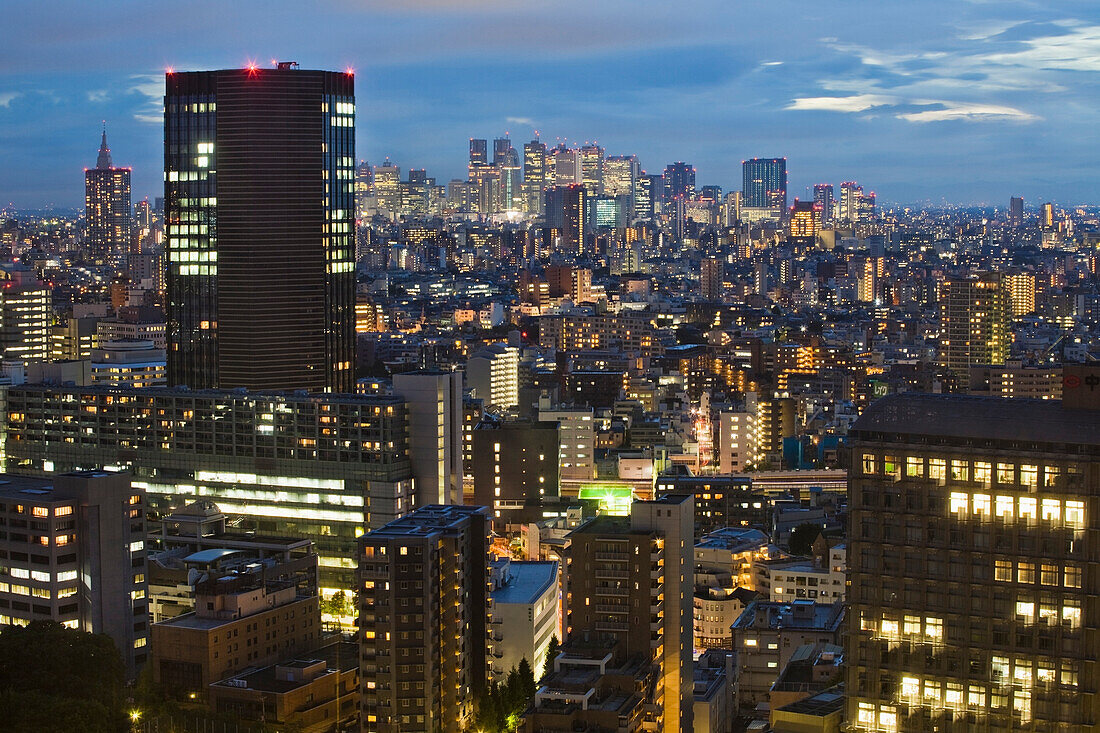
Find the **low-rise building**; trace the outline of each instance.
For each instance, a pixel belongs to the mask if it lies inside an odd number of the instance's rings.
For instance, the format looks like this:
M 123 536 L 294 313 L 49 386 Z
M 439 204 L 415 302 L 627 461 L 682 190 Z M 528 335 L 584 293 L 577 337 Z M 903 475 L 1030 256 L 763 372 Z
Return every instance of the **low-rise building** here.
M 518 668 L 523 659 L 527 660 L 536 678 L 540 678 L 551 639 L 560 636 L 559 623 L 560 609 L 558 579 L 559 564 L 553 561 L 538 561 L 516 562 L 503 558 L 494 562 L 490 569 L 489 617 L 490 623 L 490 663 L 493 679 L 503 683 L 511 669 Z
M 358 645 L 353 642 L 336 642 L 300 656 L 214 682 L 207 688 L 211 712 L 249 720 L 260 720 L 272 725 L 288 726 L 302 733 L 325 733 L 336 730 L 355 729 L 359 712 L 359 662 Z
M 754 709 L 759 703 L 767 703 L 772 686 L 796 650 L 803 645 L 822 643 L 840 645 L 845 609 L 844 604 L 817 604 L 807 600 L 799 600 L 789 604 L 758 601 L 750 604 L 731 627 L 732 647 L 738 655 L 738 664 L 734 682 L 735 699 L 740 710 Z
M 731 679 L 733 675 L 736 655 L 727 649 L 716 649 L 705 652 L 695 661 L 693 669 L 693 733 L 728 733 L 731 729 L 733 714 Z

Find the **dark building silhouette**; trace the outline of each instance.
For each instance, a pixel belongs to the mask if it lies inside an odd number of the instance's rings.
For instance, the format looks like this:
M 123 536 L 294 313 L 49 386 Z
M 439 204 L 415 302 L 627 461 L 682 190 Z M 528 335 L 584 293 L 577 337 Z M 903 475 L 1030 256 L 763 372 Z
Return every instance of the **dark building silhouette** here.
M 350 73 L 298 70 L 296 64 L 282 63 L 275 69 L 256 68 L 167 74 L 165 106 L 165 196 L 168 262 L 168 367 L 170 383 L 197 388 L 302 389 L 313 391 L 351 391 L 354 379 L 354 80 Z

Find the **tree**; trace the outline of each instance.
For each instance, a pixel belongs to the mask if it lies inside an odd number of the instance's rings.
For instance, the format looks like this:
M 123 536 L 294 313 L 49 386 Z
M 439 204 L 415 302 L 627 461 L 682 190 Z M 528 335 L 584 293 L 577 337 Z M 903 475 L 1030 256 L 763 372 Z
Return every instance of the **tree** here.
M 790 536 L 788 546 L 791 554 L 807 556 L 812 554 L 812 544 L 821 533 L 821 529 L 818 525 L 810 523 L 804 523 L 797 526 L 792 532 Z
M 525 656 L 520 661 L 518 672 L 524 699 L 528 699 L 534 695 L 536 691 L 536 682 L 532 668 Z
M 559 653 L 559 641 L 555 634 L 551 638 L 548 644 L 546 656 L 541 673 L 544 677 L 554 670 L 554 661 Z

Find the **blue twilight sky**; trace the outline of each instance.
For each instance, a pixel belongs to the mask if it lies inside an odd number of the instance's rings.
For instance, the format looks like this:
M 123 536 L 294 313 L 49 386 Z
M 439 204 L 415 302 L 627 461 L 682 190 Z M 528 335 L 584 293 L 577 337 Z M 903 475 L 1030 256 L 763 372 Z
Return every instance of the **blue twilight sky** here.
M 464 174 L 467 138 L 510 134 L 519 146 L 538 128 L 545 142 L 597 140 L 611 154 L 636 153 L 651 174 L 680 159 L 696 165 L 698 183 L 740 189 L 742 158 L 787 156 L 792 196 L 803 196 L 814 182 L 860 181 L 886 202 L 1006 203 L 1010 195 L 1024 195 L 1029 207 L 1045 199 L 1068 204 L 1100 202 L 1100 4 L 1093 0 L 697 0 L 687 3 L 647 0 L 269 0 L 263 3 L 53 0 L 10 0 L 0 13 L 0 207 L 82 206 L 82 167 L 94 165 L 101 121 L 106 120 L 115 164 L 133 166 L 135 199 L 157 195 L 161 185 L 163 70 L 200 70 L 295 59 L 305 68 L 355 69 L 358 107 L 357 156 L 375 163 L 389 157 L 403 168 L 424 167 L 441 182 Z

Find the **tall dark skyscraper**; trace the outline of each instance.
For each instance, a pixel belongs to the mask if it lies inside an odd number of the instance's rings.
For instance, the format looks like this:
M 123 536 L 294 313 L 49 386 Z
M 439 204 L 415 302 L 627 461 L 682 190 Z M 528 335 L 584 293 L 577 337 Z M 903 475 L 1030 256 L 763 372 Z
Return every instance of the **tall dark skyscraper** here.
M 302 389 L 313 391 L 351 392 L 354 379 L 354 182 L 354 79 L 350 73 L 298 70 L 296 64 L 280 64 L 274 69 L 255 68 L 167 74 L 165 105 L 165 199 L 168 261 L 168 366 L 170 383 L 195 388 Z
M 778 206 L 782 212 L 787 209 L 787 171 L 785 158 L 757 159 L 743 161 L 743 199 L 742 206 L 748 208 L 771 208 Z
M 124 260 L 130 244 L 133 223 L 131 204 L 131 169 L 114 167 L 104 129 L 95 169 L 85 169 L 86 211 L 86 228 L 85 241 L 89 254 L 93 261 L 120 266 Z
M 819 206 L 819 226 L 824 226 L 832 222 L 835 190 L 833 184 L 815 184 L 813 190 L 814 197 L 813 201 L 815 208 Z
M 586 190 L 582 184 L 574 184 L 569 186 L 556 186 L 547 190 L 545 208 L 548 227 L 556 231 L 559 240 L 558 250 L 580 254 L 585 247 Z
M 543 190 L 547 182 L 547 171 L 546 164 L 547 152 L 546 145 L 537 139 L 524 144 L 523 178 L 522 187 L 528 213 L 537 214 L 542 213 L 543 199 Z
M 684 198 L 691 198 L 695 192 L 695 169 L 689 164 L 682 162 L 677 162 L 667 165 L 664 172 L 663 189 L 663 201 L 669 201 L 677 197 Z
M 1008 215 L 1009 222 L 1014 225 L 1019 225 L 1023 222 L 1024 206 L 1024 200 L 1020 197 L 1012 197 L 1010 200 L 1010 205 Z

